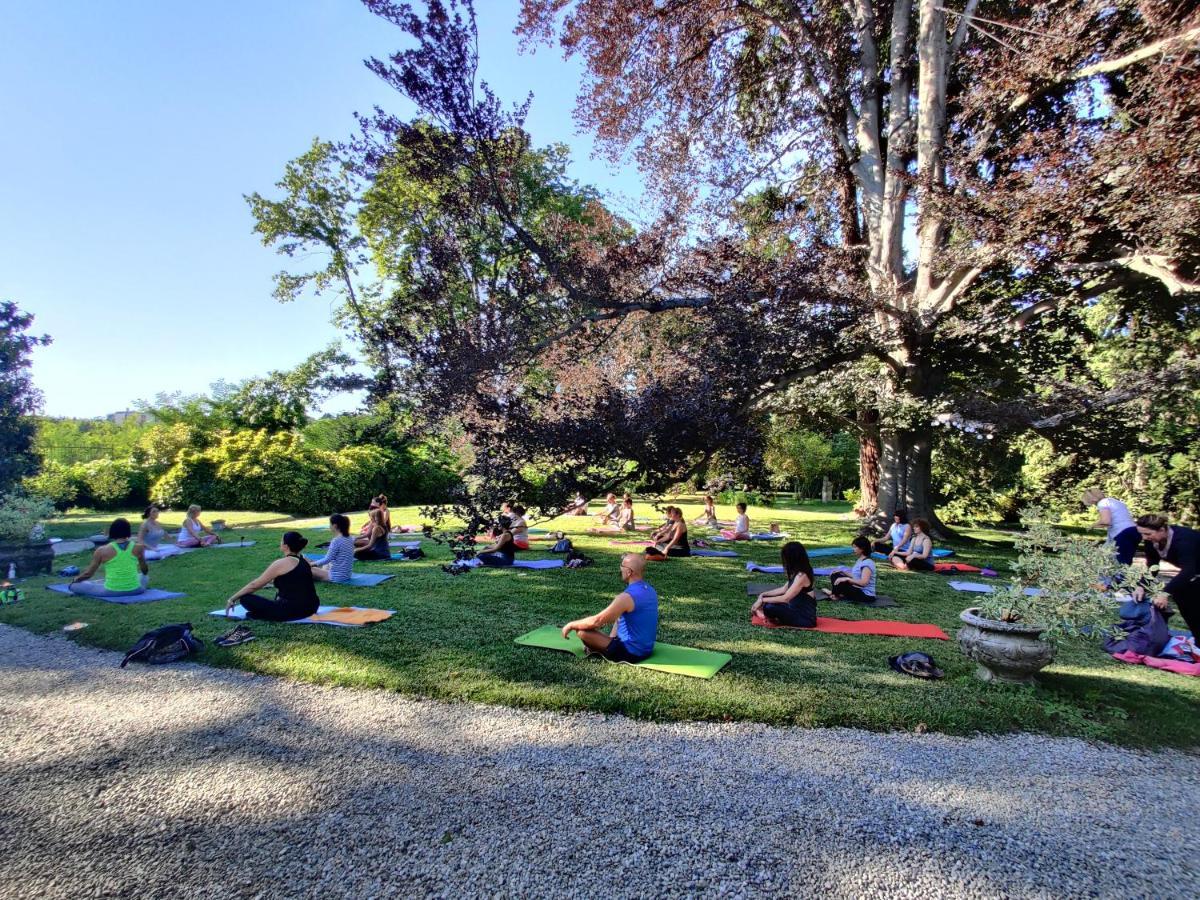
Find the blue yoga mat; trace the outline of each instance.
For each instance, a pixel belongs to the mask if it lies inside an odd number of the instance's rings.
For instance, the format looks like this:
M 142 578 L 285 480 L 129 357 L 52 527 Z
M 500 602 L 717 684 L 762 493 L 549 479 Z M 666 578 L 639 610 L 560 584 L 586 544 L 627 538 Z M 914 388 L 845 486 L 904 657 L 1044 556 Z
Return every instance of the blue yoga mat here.
M 517 558 L 511 566 L 516 568 L 537 569 L 547 569 L 564 567 L 564 559 L 521 560 Z M 510 568 L 508 567 L 498 567 L 501 568 Z
M 119 604 L 133 604 L 151 602 L 161 600 L 180 598 L 186 596 L 184 593 L 171 592 L 150 588 L 139 594 L 113 597 L 100 597 L 71 593 L 67 583 L 46 585 L 47 589 L 66 595 L 74 597 L 81 597 Z
M 710 550 L 701 548 L 699 549 L 692 548 L 691 552 L 691 556 L 706 557 L 736 558 L 738 555 L 735 551 Z
M 330 584 L 337 584 L 361 587 L 368 587 L 375 586 L 395 576 L 388 574 L 362 573 L 353 573 L 351 577 L 348 581 L 331 581 Z

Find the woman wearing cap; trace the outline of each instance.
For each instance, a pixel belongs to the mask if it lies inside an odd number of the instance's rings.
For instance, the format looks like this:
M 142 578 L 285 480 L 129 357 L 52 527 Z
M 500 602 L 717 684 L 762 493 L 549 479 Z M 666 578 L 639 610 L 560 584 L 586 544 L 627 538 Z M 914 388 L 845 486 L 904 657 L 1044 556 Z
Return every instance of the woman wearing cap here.
M 262 574 L 247 584 L 227 600 L 226 609 L 227 613 L 240 603 L 245 610 L 247 618 L 269 621 L 293 621 L 306 618 L 316 613 L 320 605 L 313 581 L 329 581 L 327 570 L 313 567 L 301 554 L 308 541 L 297 531 L 287 531 L 282 537 L 280 545 L 281 557 L 270 564 Z M 273 600 L 254 593 L 272 583 L 277 594 Z
M 1082 502 L 1087 506 L 1095 506 L 1097 510 L 1097 520 L 1092 527 L 1106 529 L 1106 539 L 1116 547 L 1116 559 L 1123 565 L 1131 565 L 1141 538 L 1136 525 L 1127 505 L 1121 500 L 1108 496 L 1098 488 L 1089 488 L 1082 494 Z

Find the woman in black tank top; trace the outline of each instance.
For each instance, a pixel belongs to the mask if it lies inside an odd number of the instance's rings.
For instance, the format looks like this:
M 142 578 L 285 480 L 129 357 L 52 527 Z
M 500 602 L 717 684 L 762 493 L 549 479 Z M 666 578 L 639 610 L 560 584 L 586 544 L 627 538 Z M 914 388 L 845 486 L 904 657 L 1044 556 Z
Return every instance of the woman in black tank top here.
M 320 602 L 315 589 L 314 580 L 328 580 L 327 570 L 312 567 L 301 554 L 308 541 L 297 532 L 289 531 L 283 535 L 280 548 L 284 555 L 273 563 L 258 577 L 228 599 L 226 606 L 227 612 L 240 602 L 248 618 L 270 621 L 292 621 L 306 618 L 317 612 Z M 273 600 L 253 593 L 272 582 L 277 594 Z

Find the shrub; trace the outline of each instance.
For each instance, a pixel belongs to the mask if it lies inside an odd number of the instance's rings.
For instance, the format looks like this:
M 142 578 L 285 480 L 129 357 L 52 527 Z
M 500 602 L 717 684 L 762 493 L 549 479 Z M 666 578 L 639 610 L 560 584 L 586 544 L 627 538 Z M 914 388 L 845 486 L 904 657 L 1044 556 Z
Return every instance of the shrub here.
M 29 541 L 41 523 L 54 515 L 54 504 L 48 499 L 41 497 L 35 497 L 19 491 L 15 491 L 0 496 L 0 540 L 20 542 Z
M 742 501 L 749 506 L 771 507 L 774 502 L 774 495 L 754 490 L 737 490 L 729 489 L 720 492 L 717 496 L 717 502 L 723 505 L 734 505 Z
M 372 495 L 386 491 L 395 503 L 442 499 L 455 476 L 440 466 L 440 461 L 417 459 L 405 452 L 395 453 L 373 445 L 347 447 L 335 452 L 309 446 L 300 434 L 291 432 L 239 431 L 224 434 L 216 444 L 204 450 L 183 450 L 174 465 L 155 482 L 150 494 L 155 500 L 174 506 L 196 503 L 210 508 L 229 509 L 275 510 L 298 515 L 317 515 L 364 507 Z
M 105 459 L 70 466 L 70 473 L 78 485 L 77 504 L 97 509 L 118 509 L 144 505 L 148 492 L 148 479 L 144 470 L 128 460 L 113 460 Z
M 80 487 L 72 468 L 51 460 L 47 460 L 42 463 L 40 471 L 35 475 L 25 479 L 23 483 L 24 488 L 28 493 L 50 500 L 57 510 L 66 510 L 74 503 L 79 493 Z
M 1117 611 L 1113 593 L 1103 588 L 1105 584 L 1135 585 L 1145 573 L 1141 566 L 1124 566 L 1116 561 L 1113 545 L 1106 543 L 1097 543 L 1092 536 L 1066 535 L 1053 526 L 1045 509 L 1031 507 L 1020 511 L 1021 521 L 1025 528 L 1014 541 L 1020 556 L 1013 566 L 1016 576 L 1011 582 L 984 596 L 979 604 L 981 614 L 994 620 L 1047 625 L 1046 637 L 1053 640 L 1075 637 L 1103 638 L 1108 635 Z M 1036 596 L 1025 596 L 1025 587 L 1035 587 L 1041 592 Z

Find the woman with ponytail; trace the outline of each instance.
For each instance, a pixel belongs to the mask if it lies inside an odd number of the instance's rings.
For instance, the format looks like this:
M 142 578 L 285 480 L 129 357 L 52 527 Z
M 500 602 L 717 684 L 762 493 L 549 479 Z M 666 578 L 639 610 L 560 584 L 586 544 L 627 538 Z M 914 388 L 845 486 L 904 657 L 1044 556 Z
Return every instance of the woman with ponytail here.
M 260 576 L 247 584 L 227 600 L 226 609 L 227 613 L 240 603 L 245 610 L 247 618 L 271 621 L 291 621 L 307 618 L 318 610 L 320 603 L 315 588 L 314 580 L 329 581 L 327 570 L 312 567 L 301 554 L 308 541 L 297 531 L 287 531 L 282 537 L 280 545 L 281 558 L 272 562 Z M 253 593 L 273 582 L 276 593 L 274 600 Z

